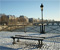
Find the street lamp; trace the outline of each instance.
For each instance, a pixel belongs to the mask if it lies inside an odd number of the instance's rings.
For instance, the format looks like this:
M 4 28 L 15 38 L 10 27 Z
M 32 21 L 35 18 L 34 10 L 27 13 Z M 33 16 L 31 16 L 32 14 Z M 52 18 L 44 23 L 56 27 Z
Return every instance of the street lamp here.
M 41 8 L 41 12 L 42 20 L 41 31 L 42 34 L 46 33 L 44 31 L 43 19 L 43 7 L 44 7 L 42 3 L 40 7 Z

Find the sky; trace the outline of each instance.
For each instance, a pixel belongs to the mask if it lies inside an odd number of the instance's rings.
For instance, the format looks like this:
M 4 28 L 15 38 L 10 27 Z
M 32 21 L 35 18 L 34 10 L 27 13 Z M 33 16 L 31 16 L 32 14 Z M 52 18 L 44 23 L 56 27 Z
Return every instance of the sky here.
M 29 18 L 37 18 L 35 19 L 40 18 L 41 20 L 41 8 L 40 7 L 41 3 L 44 5 L 43 10 L 43 18 L 46 19 L 50 19 L 48 20 L 52 19 L 53 21 L 53 19 L 59 21 L 60 21 L 60 0 L 0 0 L 0 14 L 4 14 L 3 13 L 7 15 L 16 15 L 14 16 L 19 17 L 21 15 L 27 16 Z

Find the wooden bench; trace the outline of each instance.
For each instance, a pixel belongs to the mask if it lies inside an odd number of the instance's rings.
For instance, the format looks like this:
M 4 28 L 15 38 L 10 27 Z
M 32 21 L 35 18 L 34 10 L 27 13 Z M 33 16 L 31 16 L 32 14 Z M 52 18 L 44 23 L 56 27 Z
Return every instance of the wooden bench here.
M 16 38 L 18 43 L 19 41 L 19 39 L 23 39 L 32 40 L 37 40 L 38 42 L 38 47 L 41 48 L 43 44 L 42 41 L 46 38 L 44 37 L 43 37 L 31 36 L 20 35 L 16 35 L 11 37 L 13 40 L 13 44 L 16 44 L 15 40 Z

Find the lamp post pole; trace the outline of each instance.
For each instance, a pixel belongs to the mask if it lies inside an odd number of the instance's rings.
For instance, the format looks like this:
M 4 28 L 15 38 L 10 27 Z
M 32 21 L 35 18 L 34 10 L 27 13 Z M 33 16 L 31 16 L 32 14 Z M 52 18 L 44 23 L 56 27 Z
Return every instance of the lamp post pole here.
M 43 19 L 43 4 L 41 4 L 40 8 L 41 6 L 41 10 L 42 22 L 41 29 L 41 33 L 44 34 L 45 33 L 44 30 Z

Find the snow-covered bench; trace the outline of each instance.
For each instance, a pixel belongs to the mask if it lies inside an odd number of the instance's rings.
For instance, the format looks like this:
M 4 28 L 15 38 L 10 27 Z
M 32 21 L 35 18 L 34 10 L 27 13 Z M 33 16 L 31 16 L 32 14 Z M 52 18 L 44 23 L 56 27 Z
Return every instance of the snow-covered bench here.
M 42 41 L 46 38 L 44 37 L 43 37 L 31 36 L 20 35 L 16 35 L 11 37 L 13 40 L 13 44 L 16 44 L 15 40 L 16 38 L 18 43 L 19 41 L 19 39 L 23 39 L 32 40 L 37 40 L 38 42 L 38 47 L 40 47 L 41 48 L 43 44 Z

